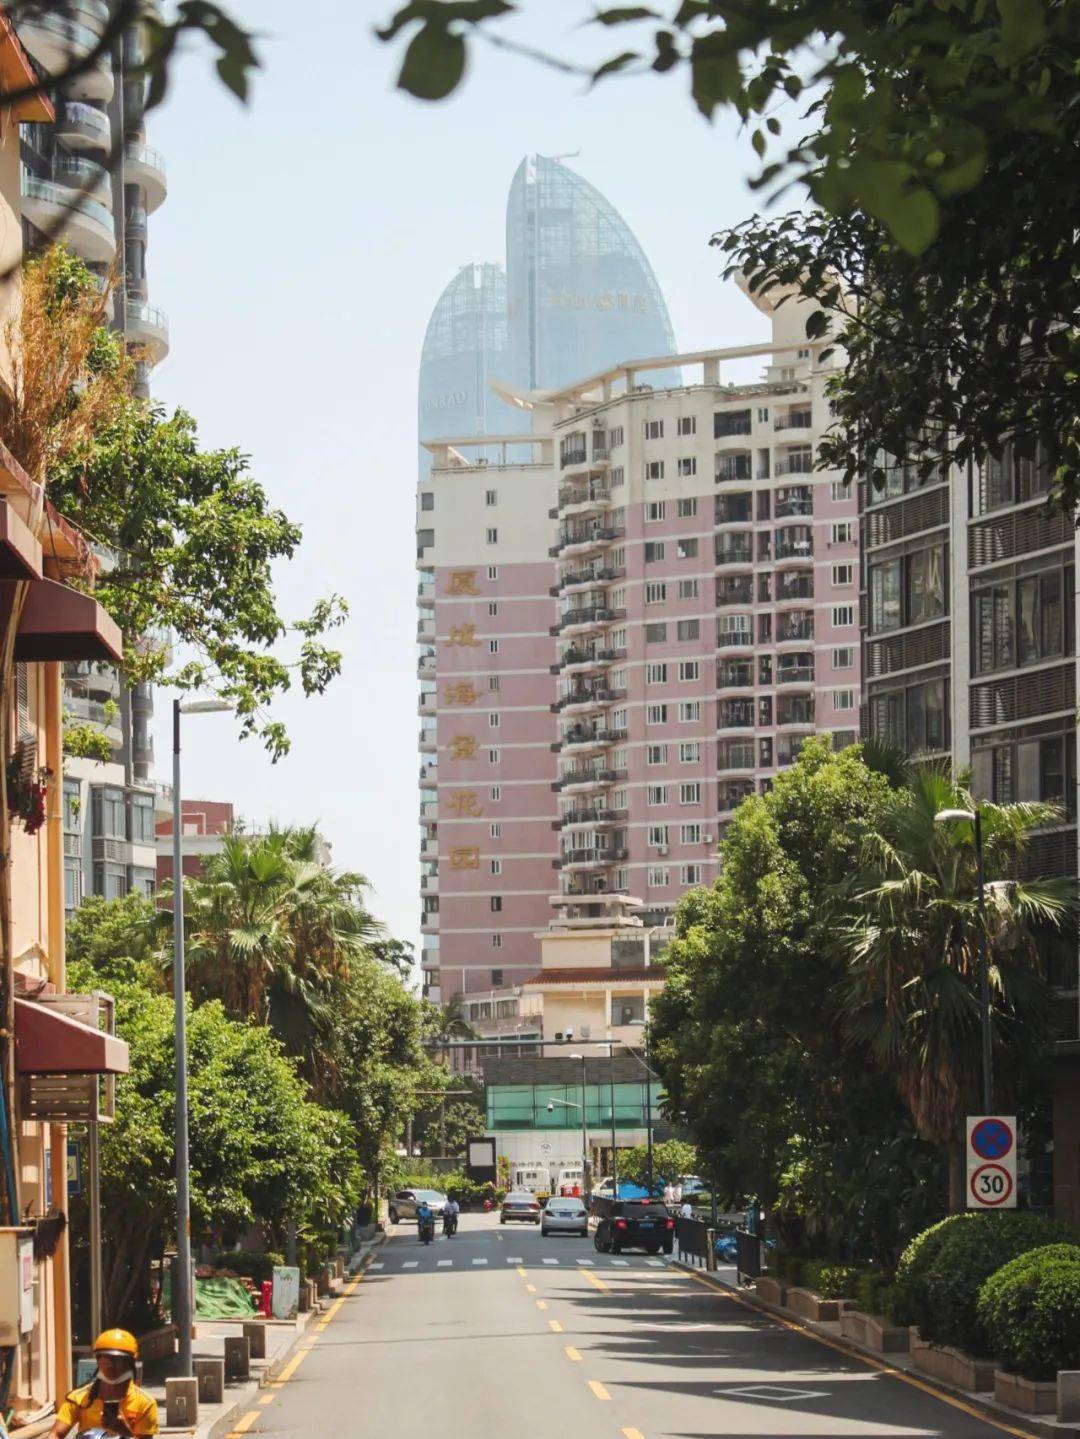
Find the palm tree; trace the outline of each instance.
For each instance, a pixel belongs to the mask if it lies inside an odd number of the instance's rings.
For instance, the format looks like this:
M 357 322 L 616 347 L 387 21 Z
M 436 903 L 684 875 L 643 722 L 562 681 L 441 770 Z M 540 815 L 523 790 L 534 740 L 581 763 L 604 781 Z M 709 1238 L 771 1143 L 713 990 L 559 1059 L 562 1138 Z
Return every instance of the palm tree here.
M 1025 880 L 1014 878 L 1033 831 L 1060 818 L 1053 806 L 1036 803 L 980 806 L 987 880 L 985 934 L 977 905 L 976 862 L 971 824 L 937 825 L 934 817 L 942 808 L 973 808 L 972 796 L 939 769 L 921 768 L 894 792 L 885 820 L 864 842 L 859 868 L 839 892 L 837 943 L 848 967 L 839 997 L 843 1024 L 853 1043 L 865 1051 L 877 1067 L 892 1075 L 922 1137 L 954 1147 L 953 1201 L 959 1200 L 959 1146 L 966 1114 L 978 1110 L 980 1089 L 981 1017 L 978 976 L 981 937 L 990 957 L 992 1035 L 996 1070 L 1006 1090 L 1030 1062 L 1049 1033 L 1049 992 L 1039 972 L 1037 931 L 1062 927 L 1075 907 L 1075 882 L 1068 879 Z

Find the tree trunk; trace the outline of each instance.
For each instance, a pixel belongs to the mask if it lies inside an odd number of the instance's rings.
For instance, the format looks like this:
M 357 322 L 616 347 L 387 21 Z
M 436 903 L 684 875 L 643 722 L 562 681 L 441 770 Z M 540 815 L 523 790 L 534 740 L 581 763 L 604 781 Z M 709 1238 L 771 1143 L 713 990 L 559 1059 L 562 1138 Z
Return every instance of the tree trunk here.
M 964 1211 L 966 1204 L 966 1181 L 964 1161 L 965 1157 L 965 1147 L 957 1141 L 949 1144 L 949 1213 L 958 1213 Z

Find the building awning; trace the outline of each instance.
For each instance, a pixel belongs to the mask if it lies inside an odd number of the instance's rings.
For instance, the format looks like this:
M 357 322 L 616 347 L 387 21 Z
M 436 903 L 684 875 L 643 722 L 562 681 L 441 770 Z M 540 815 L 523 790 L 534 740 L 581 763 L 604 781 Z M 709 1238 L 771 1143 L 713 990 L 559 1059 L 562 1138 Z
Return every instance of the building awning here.
M 0 503 L 0 580 L 14 581 L 37 580 L 42 579 L 42 547 L 29 528 L 11 506 L 6 503 Z
M 18 1073 L 32 1075 L 57 1074 L 123 1074 L 129 1071 L 129 1052 L 127 1042 L 47 1006 L 15 998 L 16 1069 Z
M 30 585 L 15 642 L 15 660 L 26 662 L 76 660 L 121 661 L 123 644 L 119 627 L 92 596 L 55 581 L 44 579 Z

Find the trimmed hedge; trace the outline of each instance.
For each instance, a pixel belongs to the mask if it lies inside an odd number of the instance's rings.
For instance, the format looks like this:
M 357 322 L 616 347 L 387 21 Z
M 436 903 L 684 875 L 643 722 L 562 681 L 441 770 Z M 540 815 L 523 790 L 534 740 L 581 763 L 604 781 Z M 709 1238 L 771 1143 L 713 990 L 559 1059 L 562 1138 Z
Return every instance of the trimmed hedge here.
M 776 1261 L 775 1272 L 789 1287 L 806 1288 L 826 1299 L 850 1298 L 854 1296 L 862 1272 L 858 1267 L 831 1260 L 818 1260 L 806 1256 L 791 1254 L 781 1254 Z
M 977 1302 L 983 1283 L 1003 1265 L 1033 1249 L 1076 1239 L 1069 1227 L 1026 1211 L 974 1212 L 955 1217 L 924 1274 L 919 1306 L 914 1318 L 924 1339 L 933 1343 L 953 1346 L 976 1356 L 986 1354 L 990 1346 L 977 1314 Z
M 897 1268 L 892 1297 L 893 1317 L 898 1324 L 910 1325 L 918 1322 L 918 1315 L 925 1312 L 927 1303 L 926 1290 L 927 1276 L 953 1226 L 967 1218 L 966 1214 L 953 1214 L 925 1230 L 911 1240 L 901 1255 Z
M 853 1294 L 857 1307 L 861 1312 L 889 1320 L 893 1319 L 895 1299 L 895 1283 L 893 1275 L 877 1271 L 859 1273 Z
M 1061 1243 L 1030 1250 L 996 1270 L 982 1285 L 977 1302 L 977 1319 L 1002 1367 L 1029 1380 L 1054 1380 L 1059 1369 L 1080 1370 L 1080 1245 Z

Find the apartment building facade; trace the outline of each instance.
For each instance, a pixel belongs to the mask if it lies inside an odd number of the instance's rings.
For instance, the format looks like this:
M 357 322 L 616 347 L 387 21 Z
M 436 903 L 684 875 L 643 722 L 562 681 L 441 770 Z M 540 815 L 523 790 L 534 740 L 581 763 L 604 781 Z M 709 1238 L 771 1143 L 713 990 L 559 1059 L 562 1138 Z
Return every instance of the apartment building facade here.
M 858 736 L 857 498 L 814 468 L 814 442 L 827 421 L 825 381 L 797 307 L 764 303 L 774 334 L 769 344 L 649 360 L 649 370 L 700 371 L 701 381 L 661 390 L 642 383 L 632 363 L 531 399 L 534 453 L 531 464 L 469 464 L 466 441 L 432 443 L 434 464 L 419 499 L 424 966 L 430 989 L 442 996 L 526 982 L 537 971 L 541 931 L 587 930 L 614 943 L 620 932 L 667 924 L 681 892 L 716 878 L 718 838 L 742 797 L 768 786 L 810 733 L 829 731 L 842 746 Z M 725 368 L 748 359 L 764 363 L 763 377 L 748 384 L 728 382 Z
M 900 745 L 913 755 L 950 762 L 956 771 L 969 770 L 975 797 L 999 803 L 1041 799 L 1059 807 L 1060 821 L 1038 832 L 1022 863 L 1023 876 L 1077 876 L 1078 870 L 1076 721 L 1076 532 L 1072 518 L 1047 504 L 1052 478 L 1047 463 L 1008 452 L 977 467 L 945 469 L 923 482 L 916 467 L 879 455 L 884 487 L 861 489 L 864 734 Z M 1055 1068 L 1054 1186 L 1058 1214 L 1080 1218 L 1080 973 L 1075 938 L 1046 934 L 1039 943 L 1056 997 L 1058 1041 Z

